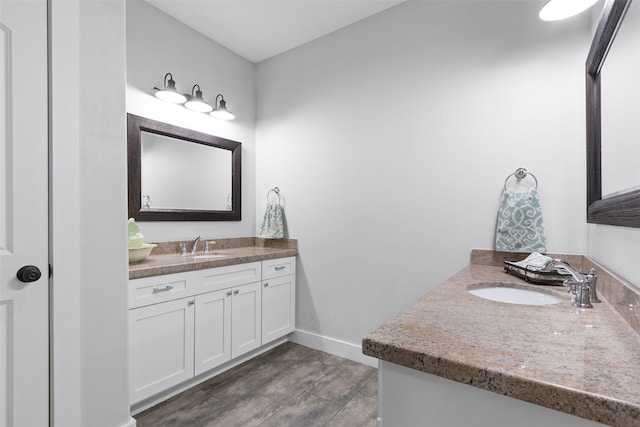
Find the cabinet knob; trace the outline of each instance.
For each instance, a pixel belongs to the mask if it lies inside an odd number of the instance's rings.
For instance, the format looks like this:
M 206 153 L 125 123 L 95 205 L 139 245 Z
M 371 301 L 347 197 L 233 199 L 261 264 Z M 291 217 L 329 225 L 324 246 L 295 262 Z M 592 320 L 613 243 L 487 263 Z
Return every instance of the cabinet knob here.
M 237 289 L 233 291 L 234 295 L 238 295 L 239 294 L 239 290 Z
M 188 302 L 188 306 L 193 306 L 195 303 L 195 301 L 193 300 L 189 300 Z
M 228 297 L 232 295 L 232 291 L 228 291 L 226 294 L 227 298 Z
M 264 286 L 266 289 L 269 285 L 268 281 L 266 284 L 265 282 L 263 286 Z

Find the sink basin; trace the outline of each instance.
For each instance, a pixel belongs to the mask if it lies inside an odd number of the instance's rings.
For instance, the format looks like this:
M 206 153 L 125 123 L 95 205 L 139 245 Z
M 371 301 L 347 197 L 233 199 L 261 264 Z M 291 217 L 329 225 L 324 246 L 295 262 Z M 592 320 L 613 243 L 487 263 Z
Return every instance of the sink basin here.
M 526 305 L 550 305 L 563 302 L 565 299 L 545 289 L 533 289 L 529 287 L 514 284 L 492 283 L 486 283 L 473 286 L 467 290 L 472 294 L 485 299 L 506 303 Z
M 222 253 L 206 253 L 202 254 L 184 255 L 184 258 L 188 260 L 200 260 L 213 259 L 220 258 L 228 256 L 228 254 Z

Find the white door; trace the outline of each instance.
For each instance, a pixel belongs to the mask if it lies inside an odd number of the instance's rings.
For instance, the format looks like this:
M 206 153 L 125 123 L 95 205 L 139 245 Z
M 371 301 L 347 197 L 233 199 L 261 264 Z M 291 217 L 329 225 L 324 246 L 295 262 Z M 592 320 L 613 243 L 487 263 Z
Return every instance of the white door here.
M 49 422 L 49 326 L 48 299 L 48 187 L 47 9 L 46 0 L 17 1 L 2 0 L 0 4 L 0 427 L 17 426 L 47 426 Z M 16 276 L 20 269 L 21 280 Z

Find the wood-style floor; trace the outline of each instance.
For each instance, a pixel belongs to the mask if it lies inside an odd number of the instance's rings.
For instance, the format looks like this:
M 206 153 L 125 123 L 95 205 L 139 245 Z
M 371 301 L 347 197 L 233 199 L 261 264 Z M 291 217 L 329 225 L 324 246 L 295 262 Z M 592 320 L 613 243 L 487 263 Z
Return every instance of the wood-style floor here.
M 287 342 L 251 360 L 188 390 L 135 416 L 138 427 L 182 426 L 189 427 L 212 426 L 229 427 L 269 426 L 286 427 L 337 426 L 354 427 L 366 426 L 375 427 L 377 415 L 377 369 L 296 344 Z

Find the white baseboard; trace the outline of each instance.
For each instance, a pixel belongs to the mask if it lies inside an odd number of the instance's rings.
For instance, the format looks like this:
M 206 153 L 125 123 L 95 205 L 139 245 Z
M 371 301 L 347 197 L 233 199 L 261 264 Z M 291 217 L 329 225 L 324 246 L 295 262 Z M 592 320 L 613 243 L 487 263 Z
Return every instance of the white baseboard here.
M 130 417 L 130 420 L 125 424 L 121 427 L 136 427 L 136 420 L 134 418 Z
M 288 338 L 292 342 L 354 361 L 360 363 L 376 368 L 378 367 L 378 359 L 369 356 L 363 355 L 361 346 L 333 338 L 323 336 L 307 331 L 296 329 Z

